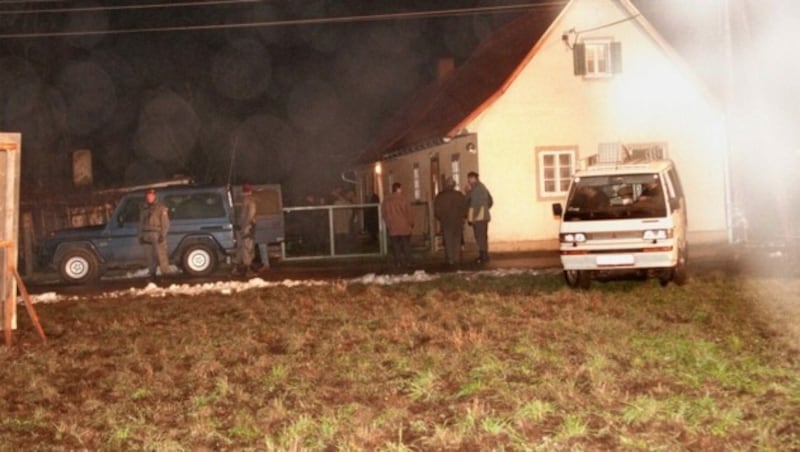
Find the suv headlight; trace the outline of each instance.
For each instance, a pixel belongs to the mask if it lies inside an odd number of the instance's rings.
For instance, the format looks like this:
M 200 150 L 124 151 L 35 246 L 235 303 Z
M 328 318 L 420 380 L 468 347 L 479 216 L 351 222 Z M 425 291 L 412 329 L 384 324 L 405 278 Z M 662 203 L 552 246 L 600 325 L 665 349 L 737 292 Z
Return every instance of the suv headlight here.
M 561 234 L 561 241 L 568 243 L 580 243 L 586 241 L 586 235 L 583 233 L 568 233 L 564 234 Z
M 650 241 L 651 240 L 664 240 L 670 238 L 672 235 L 672 231 L 665 229 L 659 229 L 657 230 L 648 230 L 644 231 L 642 239 Z

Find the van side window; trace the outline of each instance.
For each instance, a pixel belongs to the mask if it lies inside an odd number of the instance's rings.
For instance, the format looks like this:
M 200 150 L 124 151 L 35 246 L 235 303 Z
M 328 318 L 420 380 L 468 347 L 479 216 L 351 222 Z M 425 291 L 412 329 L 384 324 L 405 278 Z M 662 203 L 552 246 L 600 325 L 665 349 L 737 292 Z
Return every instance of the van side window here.
M 176 195 L 166 196 L 165 203 L 169 210 L 171 219 L 175 220 L 190 219 L 215 218 L 225 217 L 226 214 L 221 196 L 216 193 L 194 193 L 196 194 Z

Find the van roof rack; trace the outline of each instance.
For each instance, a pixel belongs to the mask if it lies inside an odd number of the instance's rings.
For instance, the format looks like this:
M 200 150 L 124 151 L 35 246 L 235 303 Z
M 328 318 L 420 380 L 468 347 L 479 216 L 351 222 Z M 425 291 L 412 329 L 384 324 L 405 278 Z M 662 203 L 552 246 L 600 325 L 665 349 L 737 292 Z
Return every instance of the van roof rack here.
M 584 169 L 595 167 L 612 167 L 621 165 L 644 164 L 656 161 L 663 160 L 660 154 L 650 149 L 643 151 L 640 150 L 632 151 L 624 145 L 619 143 L 601 143 L 598 147 L 598 153 L 590 156 L 585 159 Z

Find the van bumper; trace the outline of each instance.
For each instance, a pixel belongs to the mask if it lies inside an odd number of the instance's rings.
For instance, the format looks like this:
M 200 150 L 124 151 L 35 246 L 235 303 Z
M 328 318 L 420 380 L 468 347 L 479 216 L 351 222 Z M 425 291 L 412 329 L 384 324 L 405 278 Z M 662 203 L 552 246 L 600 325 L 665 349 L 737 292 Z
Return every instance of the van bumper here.
M 629 270 L 659 268 L 668 268 L 676 266 L 678 259 L 678 253 L 674 245 L 646 248 L 608 250 L 610 249 L 595 250 L 568 248 L 561 247 L 561 262 L 564 270 Z

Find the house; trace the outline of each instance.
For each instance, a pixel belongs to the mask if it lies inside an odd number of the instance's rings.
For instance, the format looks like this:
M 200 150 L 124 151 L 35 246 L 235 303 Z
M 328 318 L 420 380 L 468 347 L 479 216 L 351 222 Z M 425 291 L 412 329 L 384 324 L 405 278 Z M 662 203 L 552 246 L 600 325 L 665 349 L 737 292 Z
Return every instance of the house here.
M 722 108 L 686 64 L 629 0 L 571 0 L 559 10 L 536 9 L 491 34 L 462 65 L 449 71 L 445 61 L 441 77 L 419 93 L 362 155 L 359 173 L 364 191 L 386 194 L 394 181 L 403 183 L 406 192 L 420 206 L 428 206 L 446 177 L 451 176 L 463 187 L 468 171 L 477 171 L 495 198 L 489 235 L 492 250 L 518 250 L 557 247 L 558 219 L 552 215 L 551 204 L 565 201 L 571 175 L 601 149 L 623 149 L 634 155 L 653 155 L 673 159 L 679 170 L 688 200 L 689 238 L 691 242 L 725 240 L 729 226 L 725 118 Z M 433 236 L 433 221 L 418 234 Z

